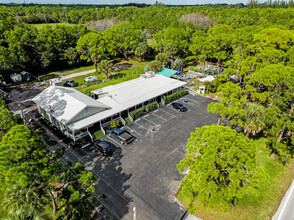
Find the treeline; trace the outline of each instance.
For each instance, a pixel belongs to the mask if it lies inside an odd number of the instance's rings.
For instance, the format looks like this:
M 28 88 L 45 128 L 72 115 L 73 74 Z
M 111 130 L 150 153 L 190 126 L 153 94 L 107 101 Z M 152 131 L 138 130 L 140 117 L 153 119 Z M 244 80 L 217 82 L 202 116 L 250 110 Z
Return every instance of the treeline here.
M 64 149 L 58 148 L 54 150 L 49 150 L 38 131 L 33 131 L 26 126 L 17 124 L 17 120 L 8 109 L 4 101 L 0 99 L 0 178 L 1 182 L 0 191 L 0 219 L 61 219 L 65 218 L 70 219 L 90 219 L 92 212 L 95 208 L 93 204 L 95 200 L 91 193 L 95 191 L 93 186 L 97 181 L 91 172 L 86 172 L 84 166 L 78 163 L 73 166 L 70 160 L 62 164 L 61 159 L 63 155 Z
M 294 34 L 293 30 L 288 30 L 276 28 L 268 28 L 252 31 L 257 27 L 251 26 L 238 29 L 232 34 L 229 27 L 225 25 L 216 25 L 210 31 L 217 27 L 218 38 L 213 39 L 218 41 L 219 51 L 217 56 L 221 59 L 226 57 L 227 68 L 212 82 L 220 102 L 213 102 L 208 105 L 208 112 L 218 114 L 232 126 L 214 125 L 198 128 L 192 133 L 187 146 L 188 156 L 178 164 L 178 169 L 182 173 L 189 168 L 189 172 L 181 183 L 181 189 L 187 200 L 189 212 L 196 209 L 195 200 L 200 200 L 204 206 L 217 207 L 224 207 L 225 211 L 231 206 L 235 206 L 245 196 L 257 196 L 269 180 L 269 173 L 265 172 L 265 168 L 257 166 L 257 156 L 261 150 L 254 140 L 262 139 L 269 150 L 269 161 L 276 157 L 283 165 L 293 161 L 294 151 L 294 119 L 293 115 L 294 105 L 294 68 L 293 64 Z M 199 47 L 195 44 L 195 48 L 202 52 L 204 60 L 211 48 L 208 43 Z M 201 39 L 204 41 L 209 40 L 209 36 Z
M 47 72 L 51 70 L 63 69 L 69 66 L 69 61 L 72 66 L 79 64 L 79 57 L 77 53 L 74 49 L 79 38 L 87 32 L 86 27 L 82 25 L 70 26 L 59 26 L 53 27 L 47 26 L 37 30 L 35 26 L 24 23 L 17 24 L 15 18 L 7 12 L 6 8 L 0 8 L 0 18 L 1 22 L 0 31 L 0 63 L 1 65 L 0 70 L 3 76 L 4 76 L 15 71 L 19 72 L 25 70 L 37 74 L 41 74 L 44 70 Z
M 91 25 L 76 25 L 65 25 L 47 26 L 37 29 L 32 25 L 27 24 L 18 19 L 18 17 L 33 17 L 38 14 L 37 11 L 48 17 L 50 13 L 62 6 L 43 6 L 25 7 L 21 6 L 7 7 L 1 7 L 0 18 L 1 22 L 0 39 L 0 70 L 4 76 L 15 71 L 25 70 L 38 74 L 70 67 L 83 65 L 88 61 L 93 61 L 97 64 L 103 59 L 110 59 L 118 57 L 125 58 L 134 56 L 141 60 L 146 59 L 154 60 L 156 53 L 165 53 L 174 62 L 177 58 L 184 59 L 188 57 L 217 62 L 221 65 L 225 61 L 229 61 L 232 57 L 232 53 L 237 44 L 252 43 L 255 35 L 265 28 L 293 29 L 294 23 L 294 8 L 280 9 L 249 9 L 238 5 L 216 6 L 206 6 L 169 7 L 162 5 L 153 5 L 145 8 L 131 7 L 98 8 L 99 19 L 105 18 L 101 23 L 97 22 L 97 11 L 90 7 L 85 9 L 81 6 L 73 7 L 68 7 L 67 12 L 69 23 L 84 23 L 92 19 Z M 101 40 L 86 43 L 81 37 L 86 34 L 100 36 Z M 73 18 L 70 12 L 84 16 L 90 15 L 88 19 Z M 229 37 L 221 42 L 217 41 L 218 35 L 223 33 Z M 151 66 L 160 67 L 157 62 Z M 96 32 L 90 29 L 103 31 L 103 33 Z M 219 49 L 218 44 L 226 44 Z M 179 60 L 175 63 L 180 63 L 184 61 Z M 117 20 L 107 19 L 113 17 Z M 78 40 L 80 40 L 78 48 Z
M 281 0 L 269 0 L 265 2 L 261 2 L 261 3 L 257 0 L 250 0 L 248 4 L 246 5 L 250 8 L 284 8 L 293 7 L 294 5 L 294 1 L 292 0 L 285 1 Z

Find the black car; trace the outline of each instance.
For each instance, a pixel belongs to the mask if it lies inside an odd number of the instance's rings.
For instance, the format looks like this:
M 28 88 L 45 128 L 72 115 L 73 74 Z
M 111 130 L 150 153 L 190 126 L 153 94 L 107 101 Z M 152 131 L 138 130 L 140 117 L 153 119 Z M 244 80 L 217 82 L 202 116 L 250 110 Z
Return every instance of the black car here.
M 97 149 L 104 155 L 106 155 L 111 156 L 113 152 L 111 147 L 110 144 L 104 141 L 100 141 L 102 142 L 95 142 L 95 144 L 94 144 Z
M 183 104 L 179 103 L 172 103 L 171 105 L 176 109 L 179 111 L 183 112 L 187 111 L 187 109 Z
M 65 81 L 64 86 L 75 87 L 79 86 L 78 85 L 78 83 L 73 80 L 66 80 L 66 83 Z

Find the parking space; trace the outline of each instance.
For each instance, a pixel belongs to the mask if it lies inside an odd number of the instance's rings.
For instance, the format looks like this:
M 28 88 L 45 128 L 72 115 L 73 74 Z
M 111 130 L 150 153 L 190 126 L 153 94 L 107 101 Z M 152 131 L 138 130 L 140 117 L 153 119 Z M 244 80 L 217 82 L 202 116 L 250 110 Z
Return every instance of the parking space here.
M 194 109 L 198 108 L 200 104 L 200 102 L 194 99 L 188 97 L 184 97 L 179 100 L 182 102 L 188 109 L 188 107 L 192 107 Z
M 152 114 L 160 118 L 165 121 L 168 121 L 174 116 L 170 117 L 172 116 L 167 113 L 163 111 L 161 110 L 163 109 L 159 109 L 154 112 Z
M 154 123 L 144 117 L 142 117 L 140 118 L 134 122 L 136 124 L 140 126 L 141 127 L 142 127 L 148 131 L 151 131 L 157 124 Z
M 171 119 L 177 117 L 177 110 L 172 107 L 171 104 L 169 104 L 165 106 L 161 109 L 159 110 L 162 111 L 166 114 L 168 114 L 169 118 Z
M 144 117 L 146 119 L 152 122 L 157 125 L 160 125 L 166 122 L 167 120 L 168 119 L 164 119 L 157 115 L 156 114 L 155 112 L 152 112 L 150 113 Z
M 168 220 L 173 219 L 181 219 L 186 210 L 177 201 L 176 196 L 180 182 L 183 176 L 178 173 L 176 166 L 179 162 L 186 154 L 186 144 L 191 132 L 196 128 L 204 125 L 218 122 L 218 117 L 207 113 L 207 106 L 212 100 L 201 97 L 191 97 L 189 96 L 177 101 L 182 103 L 188 108 L 188 112 L 179 112 L 169 105 L 154 111 L 142 117 L 131 124 L 125 127 L 136 139 L 133 143 L 126 145 L 122 145 L 110 137 L 106 136 L 101 139 L 112 144 L 114 151 L 112 158 L 103 156 L 91 146 L 86 146 L 81 149 L 73 149 L 67 154 L 69 158 L 75 162 L 78 161 L 86 165 L 86 169 L 93 172 L 98 179 L 98 183 L 95 189 L 97 195 L 105 195 L 101 202 L 111 211 L 111 216 L 107 219 L 132 219 L 133 215 L 132 208 L 136 206 L 138 219 Z
M 149 131 L 145 128 L 141 126 L 136 123 L 133 123 L 127 126 L 127 130 L 131 132 L 129 133 L 133 133 L 131 134 L 135 136 L 137 135 L 141 136 L 147 134 L 145 133 Z

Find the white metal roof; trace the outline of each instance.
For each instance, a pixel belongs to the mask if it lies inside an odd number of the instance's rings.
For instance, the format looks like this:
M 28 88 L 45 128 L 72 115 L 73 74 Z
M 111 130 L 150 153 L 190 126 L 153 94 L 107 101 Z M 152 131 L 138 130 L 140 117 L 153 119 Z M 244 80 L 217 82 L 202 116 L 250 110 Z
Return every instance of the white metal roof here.
M 103 109 L 109 108 L 109 107 L 72 88 L 69 88 L 57 86 L 51 86 L 46 89 L 35 97 L 33 99 L 34 102 L 46 111 L 50 113 L 54 117 L 63 124 L 66 124 L 78 114 L 87 107 L 91 107 Z
M 90 125 L 94 123 L 102 120 L 115 114 L 149 100 L 167 92 L 185 85 L 186 83 L 178 80 L 172 79 L 161 75 L 157 75 L 150 78 L 144 78 L 142 77 L 112 86 L 108 86 L 98 90 L 92 91 L 92 93 L 97 94 L 101 94 L 108 93 L 109 95 L 99 99 L 97 101 L 111 108 L 102 112 L 100 112 L 82 120 L 70 124 L 68 127 L 73 130 L 78 130 L 82 128 Z

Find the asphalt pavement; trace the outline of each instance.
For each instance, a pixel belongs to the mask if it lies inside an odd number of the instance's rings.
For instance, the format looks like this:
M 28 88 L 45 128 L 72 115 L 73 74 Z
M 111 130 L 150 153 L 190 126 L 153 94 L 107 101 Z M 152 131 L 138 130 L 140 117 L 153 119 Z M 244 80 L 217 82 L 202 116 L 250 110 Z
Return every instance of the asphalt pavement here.
M 278 210 L 272 219 L 275 220 L 294 220 L 294 181 L 293 179 L 292 183 L 284 197 L 280 205 Z
M 86 165 L 88 171 L 92 171 L 98 179 L 98 183 L 95 187 L 96 193 L 104 196 L 103 202 L 112 210 L 113 219 L 133 219 L 133 207 L 136 207 L 136 213 L 137 219 L 144 220 L 179 220 L 186 214 L 186 210 L 177 200 L 176 195 L 179 189 L 179 184 L 184 176 L 179 173 L 176 167 L 180 160 L 185 157 L 187 140 L 190 136 L 190 132 L 195 130 L 196 127 L 200 127 L 208 124 L 217 123 L 219 117 L 207 113 L 207 106 L 212 100 L 198 96 L 196 97 L 189 96 L 180 100 L 189 110 L 186 112 L 179 112 L 168 105 L 152 112 L 138 119 L 133 123 L 124 128 L 137 138 L 132 144 L 126 145 L 122 145 L 115 140 L 107 136 L 101 139 L 113 144 L 114 154 L 111 158 L 101 156 L 99 153 L 94 153 L 90 146 L 82 149 L 70 149 L 71 153 L 67 154 L 69 159 L 75 162 L 79 161 Z
M 125 128 L 137 139 L 131 145 L 123 145 L 108 137 L 103 137 L 103 139 L 111 143 L 114 153 L 112 157 L 105 157 L 98 152 L 93 145 L 88 145 L 81 148 L 73 148 L 53 133 L 48 127 L 36 120 L 33 125 L 43 132 L 44 137 L 51 150 L 58 146 L 66 147 L 66 151 L 62 161 L 71 160 L 74 164 L 78 162 L 84 164 L 87 170 L 93 172 L 98 181 L 96 186 L 94 195 L 98 201 L 92 204 L 96 209 L 95 219 L 105 219 L 109 220 L 124 219 L 133 219 L 133 208 L 136 207 L 136 213 L 137 219 L 144 220 L 179 220 L 186 216 L 186 210 L 177 200 L 176 195 L 179 189 L 179 184 L 184 176 L 178 173 L 176 166 L 186 155 L 186 148 L 187 140 L 190 136 L 190 132 L 195 131 L 195 128 L 218 122 L 218 117 L 214 115 L 207 113 L 207 105 L 213 100 L 197 96 L 189 96 L 178 100 L 187 107 L 188 112 L 178 112 L 169 105 L 165 106 L 150 113 L 137 120 Z M 45 88 L 39 85 L 28 88 L 17 88 L 12 91 L 13 96 L 9 107 L 15 111 L 20 111 L 18 102 L 22 102 L 25 113 L 31 117 L 36 114 L 36 106 L 32 103 L 31 98 Z

